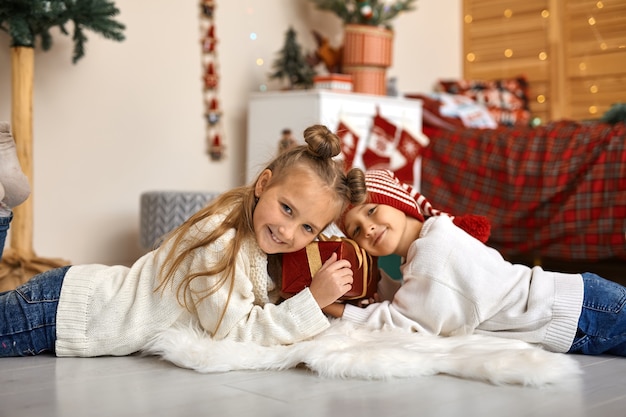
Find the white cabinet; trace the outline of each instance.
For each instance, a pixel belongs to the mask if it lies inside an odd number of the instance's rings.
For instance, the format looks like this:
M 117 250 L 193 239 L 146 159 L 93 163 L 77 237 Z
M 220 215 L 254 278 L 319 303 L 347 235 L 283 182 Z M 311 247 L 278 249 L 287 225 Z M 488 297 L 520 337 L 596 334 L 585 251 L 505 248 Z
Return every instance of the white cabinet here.
M 302 133 L 309 126 L 316 124 L 326 125 L 330 130 L 335 131 L 341 118 L 362 138 L 367 138 L 373 122 L 373 117 L 378 109 L 379 114 L 399 127 L 404 127 L 412 132 L 421 133 L 421 102 L 417 100 L 381 96 L 319 90 L 253 93 L 250 98 L 248 110 L 248 119 L 246 181 L 251 182 L 258 173 L 276 154 L 282 129 L 290 129 L 298 142 L 303 143 Z M 358 145 L 366 146 L 363 139 Z

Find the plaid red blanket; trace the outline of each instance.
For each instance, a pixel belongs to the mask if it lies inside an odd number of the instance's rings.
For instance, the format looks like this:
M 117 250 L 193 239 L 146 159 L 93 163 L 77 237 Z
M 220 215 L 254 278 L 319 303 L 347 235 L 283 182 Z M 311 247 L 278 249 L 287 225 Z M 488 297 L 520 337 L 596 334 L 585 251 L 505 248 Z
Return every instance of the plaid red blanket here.
M 492 130 L 458 128 L 454 130 L 430 128 L 424 130 L 431 139 L 429 147 L 423 150 L 421 192 L 439 209 L 455 214 L 479 214 L 487 216 L 492 221 L 492 233 L 488 244 L 500 250 L 504 257 L 530 255 L 560 259 L 593 261 L 615 257 L 626 258 L 626 126 L 622 124 L 580 123 L 561 121 L 537 128 L 523 127 L 502 127 Z

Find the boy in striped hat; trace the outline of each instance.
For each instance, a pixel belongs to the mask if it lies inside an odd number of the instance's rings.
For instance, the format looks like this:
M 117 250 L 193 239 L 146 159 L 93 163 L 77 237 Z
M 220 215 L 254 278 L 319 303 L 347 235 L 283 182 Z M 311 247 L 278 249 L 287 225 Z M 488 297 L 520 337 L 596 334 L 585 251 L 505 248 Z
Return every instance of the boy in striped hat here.
M 490 223 L 486 217 L 474 215 L 454 216 L 434 208 L 428 200 L 411 186 L 401 182 L 390 170 L 375 169 L 366 172 L 365 181 L 369 202 L 388 205 L 399 210 L 423 223 L 425 219 L 433 216 L 446 215 L 450 217 L 455 224 L 477 239 L 484 243 L 488 240 L 490 233 Z
M 549 351 L 594 354 L 608 353 L 626 357 L 626 288 L 591 273 L 576 274 L 549 272 L 537 266 L 532 268 L 509 263 L 494 249 L 484 244 L 485 234 L 463 224 L 462 220 L 434 210 L 428 201 L 408 186 L 400 183 L 390 170 L 374 170 L 366 172 L 367 201 L 352 207 L 343 215 L 341 227 L 346 234 L 374 256 L 398 255 L 403 258 L 401 283 L 393 294 L 384 296 L 363 308 L 347 304 L 333 304 L 323 309 L 327 314 L 366 325 L 372 328 L 398 328 L 413 332 L 449 336 L 475 333 L 520 340 L 541 346 Z

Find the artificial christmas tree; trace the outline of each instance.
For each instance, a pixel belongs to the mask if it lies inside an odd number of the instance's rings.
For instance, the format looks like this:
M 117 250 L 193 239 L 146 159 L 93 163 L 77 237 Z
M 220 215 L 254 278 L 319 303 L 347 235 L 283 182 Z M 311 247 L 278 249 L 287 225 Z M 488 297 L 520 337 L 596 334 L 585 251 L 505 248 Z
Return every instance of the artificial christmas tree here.
M 124 39 L 122 32 L 125 26 L 112 19 L 120 12 L 111 1 L 104 0 L 3 0 L 0 4 L 0 30 L 7 32 L 11 38 L 11 48 L 12 104 L 11 125 L 22 169 L 32 184 L 32 113 L 34 69 L 34 47 L 38 37 L 43 50 L 49 50 L 53 44 L 50 29 L 57 26 L 63 34 L 70 35 L 65 27 L 68 22 L 73 22 L 72 38 L 74 42 L 72 61 L 75 63 L 85 55 L 86 29 L 92 30 L 108 39 L 119 41 Z M 14 260 L 9 268 L 17 269 L 23 273 L 32 268 L 34 259 L 39 266 L 33 272 L 41 272 L 37 269 L 45 268 L 45 260 L 36 257 L 33 248 L 33 216 L 32 195 L 28 200 L 14 209 L 14 218 L 11 230 L 10 253 L 3 256 L 3 262 L 7 259 Z
M 286 33 L 283 49 L 279 52 L 279 56 L 273 63 L 274 72 L 270 76 L 271 79 L 279 78 L 280 79 L 287 79 L 289 89 L 294 89 L 295 87 L 302 86 L 309 89 L 313 84 L 313 78 L 316 73 L 306 60 L 300 46 L 297 41 L 297 36 L 295 30 L 290 27 Z
M 390 29 L 392 20 L 398 15 L 403 12 L 410 11 L 415 9 L 415 4 L 417 0 L 398 0 L 394 1 L 384 0 L 309 0 L 320 10 L 325 10 L 335 13 L 346 24 L 353 24 L 375 26 L 382 26 Z

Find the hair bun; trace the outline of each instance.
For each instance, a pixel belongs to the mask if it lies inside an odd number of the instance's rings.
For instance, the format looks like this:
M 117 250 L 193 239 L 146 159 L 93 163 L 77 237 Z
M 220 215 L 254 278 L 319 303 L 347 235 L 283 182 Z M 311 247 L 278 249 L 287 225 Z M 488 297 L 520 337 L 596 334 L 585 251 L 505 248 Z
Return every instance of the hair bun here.
M 332 158 L 340 154 L 341 150 L 341 142 L 339 137 L 328 129 L 325 125 L 313 125 L 305 129 L 304 134 L 304 139 L 308 146 L 308 151 L 317 157 L 325 159 Z

